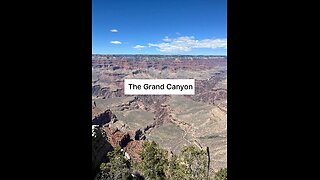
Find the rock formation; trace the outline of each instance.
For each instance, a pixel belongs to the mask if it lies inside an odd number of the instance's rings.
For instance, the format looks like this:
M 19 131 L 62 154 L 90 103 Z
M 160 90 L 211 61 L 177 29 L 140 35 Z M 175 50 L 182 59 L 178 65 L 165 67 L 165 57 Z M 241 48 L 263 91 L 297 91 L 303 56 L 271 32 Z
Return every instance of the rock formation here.
M 115 115 L 109 110 L 111 109 L 109 109 L 100 114 L 94 117 L 93 117 L 92 121 L 92 125 L 97 125 L 102 126 L 110 122 L 114 123 L 115 121 L 116 123 L 117 119 Z
M 104 134 L 98 126 L 93 125 L 92 128 L 92 173 L 94 177 L 95 175 L 99 169 L 99 165 L 100 165 L 102 161 L 104 161 L 107 154 L 109 152 L 113 150 L 113 148 L 109 142 L 107 140 Z

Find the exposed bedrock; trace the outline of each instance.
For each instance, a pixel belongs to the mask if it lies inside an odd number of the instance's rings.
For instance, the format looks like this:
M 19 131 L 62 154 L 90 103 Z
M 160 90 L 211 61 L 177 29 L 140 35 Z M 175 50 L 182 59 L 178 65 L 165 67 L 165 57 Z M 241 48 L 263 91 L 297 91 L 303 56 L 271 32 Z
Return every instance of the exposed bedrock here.
M 110 90 L 110 89 L 106 87 L 102 87 L 99 85 L 93 85 L 92 88 L 92 96 L 107 98 L 120 97 L 124 94 L 123 88 L 120 88 L 116 90 Z M 118 86 L 121 87 L 123 86 Z
M 213 67 L 222 66 L 226 66 L 226 57 L 208 56 L 198 56 L 200 57 L 192 56 L 194 57 L 188 56 L 126 56 L 120 57 L 112 55 L 92 55 L 92 66 L 95 68 L 103 68 L 111 70 L 116 70 L 120 69 L 127 70 L 143 70 L 149 68 L 153 68 L 159 70 L 164 70 L 168 69 L 171 73 L 179 69 L 198 69 L 202 70 L 209 69 Z M 158 59 L 155 62 L 154 59 Z
M 107 140 L 102 130 L 98 127 L 94 125 L 92 127 L 92 173 L 93 177 L 96 175 L 99 169 L 100 164 L 104 161 L 107 154 L 109 152 L 113 150 L 113 148 L 109 142 Z
M 117 119 L 115 115 L 109 110 L 111 109 L 109 109 L 100 114 L 96 116 L 92 119 L 92 125 L 97 125 L 102 126 L 110 122 L 114 123 L 115 121 L 116 123 Z

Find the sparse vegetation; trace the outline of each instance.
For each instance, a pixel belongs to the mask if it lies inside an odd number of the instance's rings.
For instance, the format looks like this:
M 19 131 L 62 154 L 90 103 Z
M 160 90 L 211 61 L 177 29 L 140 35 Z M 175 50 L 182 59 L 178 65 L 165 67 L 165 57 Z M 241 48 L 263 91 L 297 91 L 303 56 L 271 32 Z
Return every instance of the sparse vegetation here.
M 223 168 L 219 170 L 215 175 L 215 180 L 227 180 L 227 168 Z
M 189 180 L 204 179 L 208 179 L 207 174 L 207 159 L 205 151 L 197 149 L 195 146 L 187 146 L 189 147 L 184 147 L 180 155 L 178 156 L 174 155 L 171 160 L 168 167 L 168 175 L 169 179 L 184 179 Z
M 100 165 L 100 169 L 101 171 L 98 178 L 96 179 L 103 180 L 109 180 L 120 179 L 125 180 L 130 178 L 131 176 L 131 166 L 129 160 L 125 159 L 124 155 L 123 157 L 123 152 L 121 152 L 121 148 L 120 147 L 116 147 L 114 150 L 108 153 L 109 162 L 105 163 L 103 163 Z
M 179 159 L 180 159 L 181 162 L 180 162 L 186 170 L 186 177 L 188 177 L 191 179 L 204 179 L 208 176 L 206 174 L 207 160 L 207 156 L 205 151 L 197 149 L 195 146 L 188 146 L 190 147 L 185 147 L 182 151 Z
M 137 163 L 133 163 L 125 158 L 123 153 L 119 147 L 115 148 L 113 151 L 108 153 L 109 162 L 102 163 L 100 167 L 100 173 L 96 180 L 127 179 L 139 179 L 162 180 L 173 180 L 177 179 L 186 180 L 207 180 L 211 179 L 218 180 L 227 180 L 227 169 L 225 168 L 220 170 L 216 173 L 211 173 L 209 178 L 207 175 L 207 155 L 205 151 L 201 150 L 194 146 L 190 146 L 184 147 L 179 155 L 169 156 L 167 151 L 160 148 L 158 144 L 153 141 L 146 141 L 143 145 L 142 151 L 140 155 L 142 160 Z M 132 176 L 133 172 L 143 175 L 143 179 L 141 176 L 140 178 Z
M 160 146 L 153 141 L 151 142 L 148 141 L 143 144 L 143 148 L 140 156 L 141 156 L 142 161 L 137 164 L 137 169 L 141 171 L 144 176 L 148 179 L 150 179 L 161 180 L 166 179 L 165 173 L 165 169 L 168 163 L 167 154 L 167 152 L 159 147 Z

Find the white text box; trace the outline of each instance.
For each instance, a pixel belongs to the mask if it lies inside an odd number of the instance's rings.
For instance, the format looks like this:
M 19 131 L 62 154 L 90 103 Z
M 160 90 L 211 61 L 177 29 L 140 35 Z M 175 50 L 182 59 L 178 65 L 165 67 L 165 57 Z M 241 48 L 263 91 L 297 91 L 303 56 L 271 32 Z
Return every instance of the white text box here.
M 194 95 L 195 93 L 195 80 L 193 79 L 125 79 L 124 82 L 124 94 L 127 95 Z

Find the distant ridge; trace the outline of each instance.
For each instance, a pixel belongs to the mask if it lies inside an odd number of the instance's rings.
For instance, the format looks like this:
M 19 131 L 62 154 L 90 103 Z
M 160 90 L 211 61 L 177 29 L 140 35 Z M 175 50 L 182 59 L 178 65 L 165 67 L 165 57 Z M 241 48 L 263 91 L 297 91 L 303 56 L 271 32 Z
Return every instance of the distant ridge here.
M 203 57 L 227 57 L 227 55 L 171 55 L 155 54 L 92 54 L 92 56 L 154 56 L 171 57 L 200 57 L 198 56 Z

